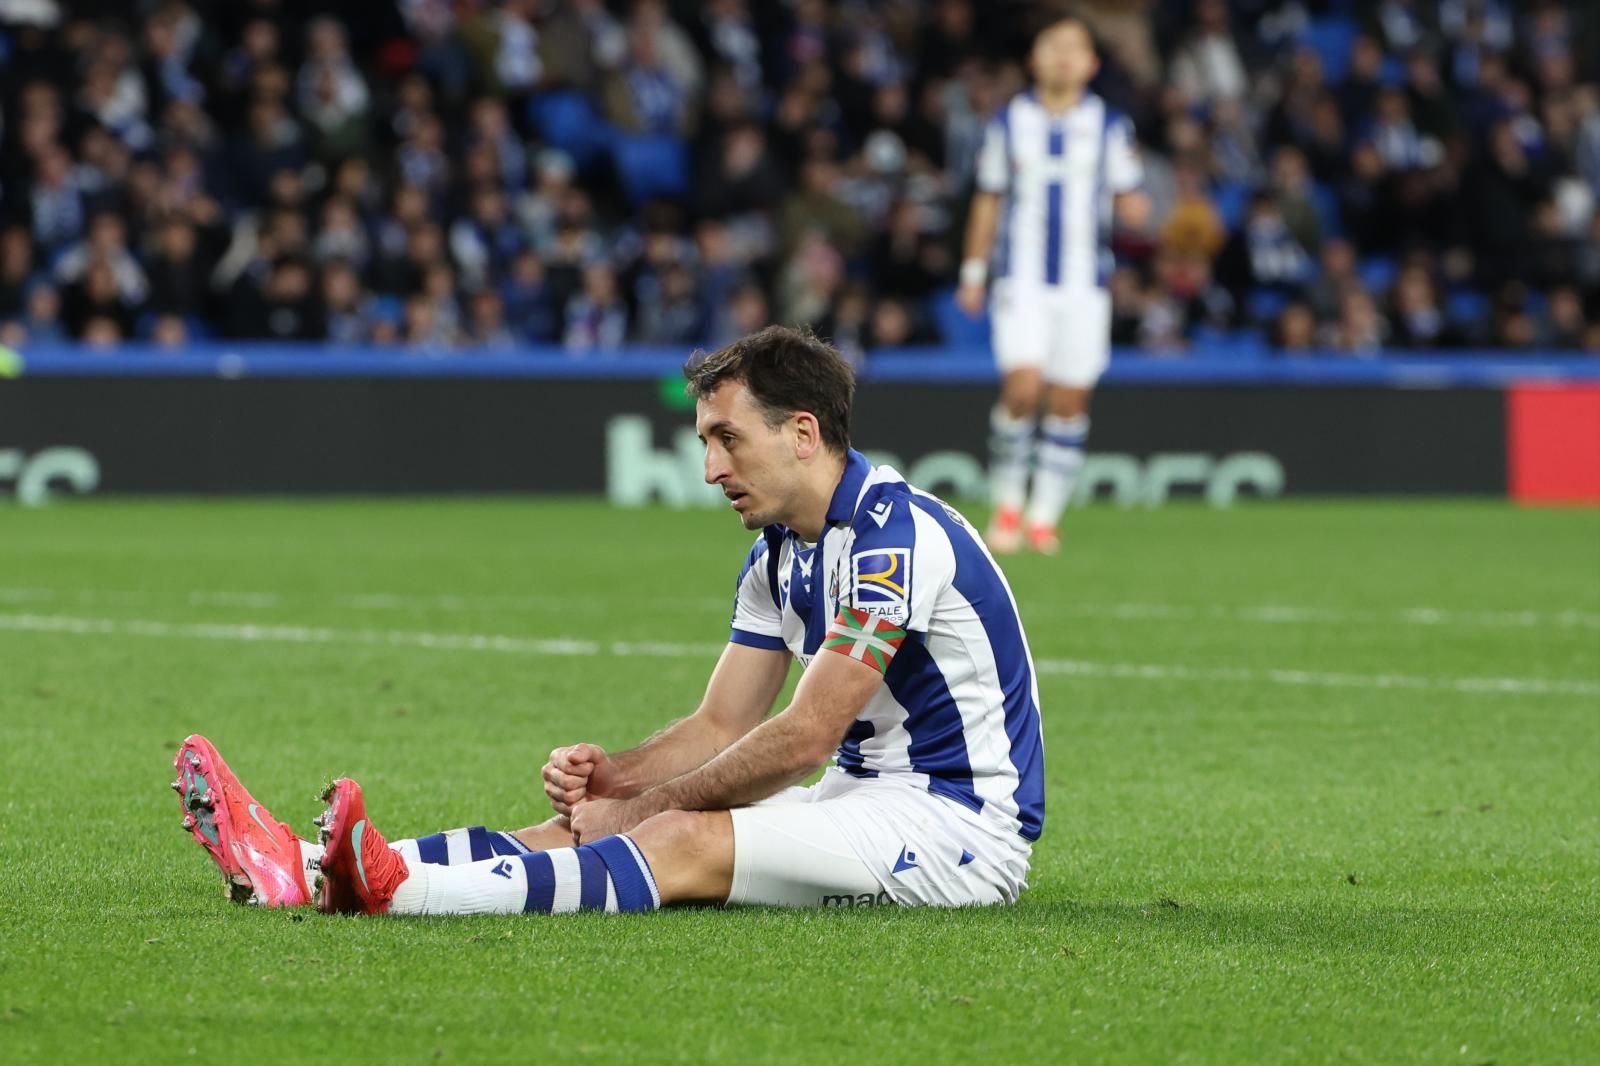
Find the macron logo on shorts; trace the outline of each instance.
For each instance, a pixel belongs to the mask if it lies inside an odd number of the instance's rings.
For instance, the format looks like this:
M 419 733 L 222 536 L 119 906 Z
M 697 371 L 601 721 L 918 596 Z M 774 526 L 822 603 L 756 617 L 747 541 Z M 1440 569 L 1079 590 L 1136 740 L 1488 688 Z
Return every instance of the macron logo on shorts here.
M 919 868 L 916 853 L 910 851 L 908 846 L 903 846 L 902 850 L 893 867 L 892 874 L 896 876 L 907 870 Z

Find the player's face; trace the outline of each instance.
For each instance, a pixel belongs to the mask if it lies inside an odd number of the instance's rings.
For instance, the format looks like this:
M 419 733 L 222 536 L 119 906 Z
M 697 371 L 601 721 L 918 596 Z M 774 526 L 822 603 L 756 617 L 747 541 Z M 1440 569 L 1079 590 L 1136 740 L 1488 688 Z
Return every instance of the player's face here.
M 705 481 L 719 487 L 748 530 L 786 521 L 791 501 L 798 495 L 802 472 L 787 423 L 776 427 L 769 426 L 757 401 L 743 383 L 730 380 L 697 402 L 697 431 L 705 446 Z
M 1076 21 L 1064 21 L 1049 28 L 1037 38 L 1031 54 L 1031 66 L 1039 87 L 1046 92 L 1081 90 L 1094 76 L 1098 69 L 1098 61 L 1092 41 L 1086 29 Z

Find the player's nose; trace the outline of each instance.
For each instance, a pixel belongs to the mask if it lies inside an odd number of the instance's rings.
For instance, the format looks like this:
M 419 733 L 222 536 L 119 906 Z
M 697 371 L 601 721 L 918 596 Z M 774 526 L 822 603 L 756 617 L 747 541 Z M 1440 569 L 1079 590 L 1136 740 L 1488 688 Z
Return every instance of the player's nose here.
M 729 477 L 731 473 L 726 463 L 719 460 L 709 448 L 706 453 L 704 479 L 709 484 L 717 484 Z

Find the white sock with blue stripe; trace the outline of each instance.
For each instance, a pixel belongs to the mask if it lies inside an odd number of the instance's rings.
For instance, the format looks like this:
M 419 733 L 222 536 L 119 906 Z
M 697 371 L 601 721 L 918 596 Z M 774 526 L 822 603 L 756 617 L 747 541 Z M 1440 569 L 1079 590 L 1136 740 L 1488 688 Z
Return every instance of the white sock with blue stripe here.
M 1006 508 L 1020 511 L 1026 498 L 1029 467 L 1032 458 L 1036 420 L 1032 417 L 1013 417 L 999 404 L 991 410 L 990 458 L 991 501 L 996 509 Z
M 513 833 L 488 830 L 481 826 L 450 830 L 411 840 L 392 841 L 390 847 L 411 861 L 437 865 L 458 865 L 497 857 L 526 854 L 529 850 Z
M 498 857 L 454 866 L 441 866 L 406 858 L 410 877 L 398 887 L 391 902 L 390 913 L 445 915 L 527 913 L 561 914 L 587 910 L 622 912 L 654 910 L 661 905 L 659 892 L 644 855 L 630 838 L 622 834 L 579 847 Z
M 1088 415 L 1065 417 L 1050 415 L 1044 419 L 1026 522 L 1031 526 L 1044 526 L 1052 529 L 1057 525 L 1070 498 L 1084 461 L 1084 450 L 1090 427 Z

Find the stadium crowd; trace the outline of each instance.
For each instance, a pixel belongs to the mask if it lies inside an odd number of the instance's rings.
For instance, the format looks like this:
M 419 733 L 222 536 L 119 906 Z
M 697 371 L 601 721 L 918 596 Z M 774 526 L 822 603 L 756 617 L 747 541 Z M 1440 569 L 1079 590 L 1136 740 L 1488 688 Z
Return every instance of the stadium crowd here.
M 956 310 L 951 296 L 977 146 L 989 116 L 1024 83 L 1029 5 L 992 0 L 347 0 L 0 0 L 0 343 L 15 346 L 71 339 L 106 348 L 135 339 L 169 347 L 206 337 L 385 345 L 420 351 L 560 345 L 574 354 L 634 345 L 715 345 L 772 321 L 810 324 L 850 353 L 933 342 L 982 344 L 985 329 Z M 1399 349 L 1581 349 L 1600 354 L 1600 5 L 1555 0 L 1092 0 L 1078 5 L 1103 45 L 1099 92 L 1135 118 L 1155 212 L 1147 229 L 1117 234 L 1114 340 L 1155 350 L 1326 350 L 1362 357 Z

